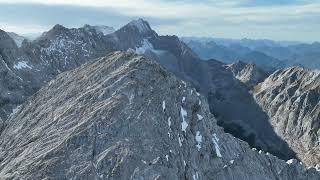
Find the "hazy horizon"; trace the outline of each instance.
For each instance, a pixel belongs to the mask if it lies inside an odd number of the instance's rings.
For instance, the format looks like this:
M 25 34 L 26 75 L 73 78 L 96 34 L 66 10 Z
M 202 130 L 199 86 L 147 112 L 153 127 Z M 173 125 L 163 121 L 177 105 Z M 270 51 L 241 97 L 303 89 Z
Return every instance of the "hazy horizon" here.
M 176 35 L 180 37 L 202 37 L 217 38 L 240 39 L 246 38 L 251 39 L 266 39 L 276 41 L 297 41 L 307 43 L 320 42 L 320 23 L 318 22 L 320 18 L 320 0 L 272 0 L 267 2 L 260 0 L 232 0 L 228 1 L 220 0 L 205 0 L 200 2 L 192 0 L 183 1 L 179 0 L 170 1 L 166 0 L 158 0 L 152 1 L 138 0 L 134 2 L 127 0 L 110 0 L 106 1 L 98 0 L 54 0 L 0 0 L 1 9 L 0 16 L 0 29 L 10 32 L 14 32 L 21 35 L 36 34 L 49 30 L 56 24 L 60 24 L 67 27 L 80 27 L 85 24 L 96 25 L 104 25 L 113 27 L 117 29 L 132 20 L 139 18 L 147 20 L 155 31 L 162 35 Z

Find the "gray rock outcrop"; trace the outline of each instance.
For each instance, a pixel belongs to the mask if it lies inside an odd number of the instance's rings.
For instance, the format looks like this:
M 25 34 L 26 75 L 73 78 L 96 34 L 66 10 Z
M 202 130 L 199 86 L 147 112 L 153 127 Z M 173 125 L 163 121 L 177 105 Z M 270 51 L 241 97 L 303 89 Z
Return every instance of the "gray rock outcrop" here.
M 320 132 L 319 128 L 320 118 L 320 71 L 316 70 L 310 70 L 299 67 L 293 67 L 277 71 L 271 75 L 263 82 L 256 86 L 254 94 L 256 100 L 263 110 L 269 115 L 271 123 L 274 128 L 276 133 L 286 141 L 293 150 L 297 153 L 297 157 L 301 159 L 305 163 L 311 166 L 314 166 L 320 163 L 320 147 L 319 142 Z
M 286 142 L 279 138 L 274 132 L 268 120 L 266 113 L 262 111 L 249 92 L 247 87 L 238 80 L 234 78 L 232 73 L 225 69 L 224 64 L 214 60 L 203 61 L 184 43 L 176 36 L 159 36 L 150 26 L 146 21 L 140 19 L 131 22 L 113 33 L 105 35 L 97 31 L 94 27 L 88 26 L 76 29 L 74 28 L 70 29 L 57 25 L 37 39 L 31 42 L 24 41 L 21 47 L 17 48 L 12 38 L 13 49 L 17 52 L 14 58 L 5 62 L 10 62 L 8 66 L 17 76 L 11 75 L 17 79 L 8 81 L 2 84 L 9 85 L 14 84 L 0 99 L 1 103 L 0 110 L 0 114 L 4 122 L 17 106 L 26 100 L 26 98 L 38 91 L 41 87 L 62 72 L 73 69 L 95 58 L 103 56 L 115 50 L 132 51 L 143 55 L 155 60 L 178 77 L 193 84 L 201 94 L 203 94 L 208 100 L 211 112 L 217 117 L 219 124 L 224 127 L 226 131 L 241 139 L 246 141 L 253 147 L 267 151 L 285 160 L 290 159 L 295 157 L 294 152 L 287 146 Z M 9 92 L 11 98 L 7 98 Z
M 0 176 L 6 179 L 204 179 L 237 180 L 257 179 L 262 180 L 316 180 L 320 178 L 319 173 L 314 169 L 305 169 L 299 162 L 292 160 L 285 162 L 267 153 L 260 152 L 250 149 L 248 144 L 227 134 L 217 125 L 217 121 L 210 113 L 205 98 L 198 94 L 190 84 L 180 80 L 156 63 L 131 53 L 115 52 L 108 56 L 61 74 L 22 104 L 12 116 L 7 120 L 7 124 L 0 137 Z
M 226 66 L 228 70 L 230 70 L 236 78 L 245 84 L 250 89 L 251 89 L 259 83 L 263 81 L 264 79 L 268 77 L 268 73 L 259 68 L 254 64 L 247 64 L 240 61 L 238 61 L 236 62 Z

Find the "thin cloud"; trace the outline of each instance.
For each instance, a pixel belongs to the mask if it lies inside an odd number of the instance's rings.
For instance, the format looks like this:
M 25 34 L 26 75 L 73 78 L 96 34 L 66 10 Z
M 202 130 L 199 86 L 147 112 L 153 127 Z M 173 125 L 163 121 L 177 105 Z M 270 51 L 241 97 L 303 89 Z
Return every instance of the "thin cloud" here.
M 99 24 L 103 23 L 102 18 L 106 19 L 104 24 L 114 26 L 117 28 L 133 18 L 142 17 L 150 21 L 154 28 L 162 34 L 195 35 L 217 35 L 235 38 L 242 36 L 257 38 L 263 38 L 263 36 L 274 39 L 281 39 L 286 40 L 297 37 L 301 40 L 309 41 L 312 40 L 319 40 L 319 26 L 317 22 L 320 17 L 320 0 L 271 0 L 267 2 L 260 0 L 206 0 L 200 1 L 189 0 L 185 1 L 179 0 L 157 0 L 153 1 L 137 0 L 135 1 L 129 0 L 46 0 L 0 0 L 0 3 L 8 3 L 14 6 L 29 5 L 40 6 L 28 11 L 33 15 L 32 11 L 38 11 L 43 13 L 43 17 L 32 16 L 32 23 L 46 26 L 50 23 L 61 23 L 67 26 L 77 26 L 84 23 L 95 24 Z M 44 7 L 53 9 L 64 16 L 54 16 L 44 11 Z M 0 13 L 0 23 L 1 21 L 1 15 L 9 21 L 13 19 L 7 13 L 5 16 Z M 303 30 L 308 30 L 304 37 L 301 36 Z M 295 27 L 287 33 L 282 33 L 289 28 Z

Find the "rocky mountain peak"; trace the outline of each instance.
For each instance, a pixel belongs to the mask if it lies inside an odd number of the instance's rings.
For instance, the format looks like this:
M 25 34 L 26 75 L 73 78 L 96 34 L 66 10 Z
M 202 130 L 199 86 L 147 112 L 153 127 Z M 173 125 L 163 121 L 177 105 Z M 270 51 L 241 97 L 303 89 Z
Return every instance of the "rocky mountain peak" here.
M 57 24 L 53 26 L 52 30 L 55 31 L 60 31 L 67 30 L 67 28 L 62 25 L 58 24 Z
M 136 36 L 147 37 L 155 36 L 156 35 L 155 31 L 152 30 L 148 22 L 140 18 L 141 19 L 135 20 L 134 20 L 130 22 L 119 30 L 120 31 L 127 33 L 129 33 Z
M 140 18 L 138 20 L 134 20 L 129 23 L 128 22 L 128 26 L 130 26 L 136 28 L 139 32 L 144 34 L 149 32 L 152 31 L 152 30 L 148 22 Z
M 263 81 L 268 75 L 268 73 L 263 70 L 259 68 L 254 64 L 247 64 L 241 61 L 238 61 L 226 66 L 228 70 L 230 70 L 237 79 L 244 83 L 247 87 L 251 89 L 259 83 Z
M 69 31 L 69 29 L 59 24 L 57 24 L 53 26 L 48 32 L 44 32 L 39 38 L 39 39 L 48 38 L 53 38 Z
M 275 72 L 255 87 L 254 95 L 257 102 L 268 115 L 276 133 L 282 138 L 286 140 L 291 148 L 297 153 L 297 157 L 310 166 L 314 166 L 320 163 L 320 158 L 319 134 L 320 130 L 319 122 L 320 116 L 320 70 L 311 70 L 300 67 L 290 67 Z
M 4 30 L 0 29 L 0 37 L 5 36 L 3 35 L 7 33 L 4 31 Z
M 253 64 L 249 64 L 245 63 L 240 60 L 237 60 L 236 62 L 226 65 L 227 69 L 230 69 L 233 73 L 237 73 L 244 69 L 246 66 L 256 66 Z
M 245 143 L 223 132 L 222 128 L 218 127 L 215 118 L 210 114 L 207 102 L 190 84 L 179 79 L 155 62 L 144 57 L 129 53 L 117 51 L 94 61 L 60 75 L 43 88 L 15 111 L 8 120 L 0 138 L 0 155 L 1 159 L 0 176 L 10 179 L 159 179 L 213 179 L 247 180 L 251 179 L 274 180 L 280 179 L 289 180 L 297 180 L 304 179 L 315 180 L 319 179 L 319 175 L 315 169 L 307 169 L 297 161 L 293 160 L 286 162 L 278 159 L 270 154 L 252 149 Z
M 8 61 L 17 55 L 18 47 L 14 40 L 10 37 L 8 33 L 2 30 L 0 30 L 0 55 L 2 55 L 4 59 L 6 59 Z
M 301 177 L 302 172 L 316 173 L 314 169 L 307 170 L 297 161 L 282 162 L 270 153 L 284 160 L 295 158 L 295 154 L 286 144 L 287 139 L 281 138 L 275 134 L 267 115 L 255 101 L 245 85 L 233 77 L 256 77 L 254 65 L 238 63 L 234 64 L 237 74 L 233 74 L 224 64 L 218 61 L 202 61 L 176 36 L 158 36 L 154 31 L 140 31 L 137 27 L 141 20 L 106 36 L 91 29 L 86 31 L 86 27 L 69 29 L 62 27 L 53 28 L 60 34 L 42 41 L 33 41 L 22 47 L 24 55 L 18 57 L 0 56 L 0 87 L 2 92 L 0 98 L 0 117 L 0 133 L 4 129 L 0 143 L 0 164 L 0 176 L 15 177 L 13 173 L 17 168 L 23 174 L 20 179 L 37 174 L 28 170 L 38 165 L 37 157 L 43 158 L 44 167 L 49 167 L 47 172 L 40 172 L 39 177 L 48 176 L 59 176 L 60 167 L 70 174 L 63 175 L 65 179 L 89 177 L 95 179 L 110 179 L 121 176 L 118 172 L 124 169 L 129 169 L 128 173 L 124 173 L 123 180 L 128 177 L 152 179 L 159 175 L 167 179 L 209 179 L 214 176 L 218 179 L 248 179 L 247 168 L 257 172 L 251 179 L 301 179 L 313 179 L 309 177 Z M 310 145 L 317 143 L 318 112 L 319 92 L 313 80 L 319 78 L 313 75 L 307 76 L 305 84 L 295 80 L 303 78 L 300 71 L 292 69 L 293 73 L 287 73 L 289 77 L 285 84 L 272 79 L 271 84 L 282 84 L 261 91 L 261 95 L 270 90 L 267 94 L 271 97 L 286 87 L 282 94 L 273 103 L 277 105 L 271 110 L 284 106 L 283 112 L 302 107 L 311 119 L 311 125 L 300 126 L 295 133 L 299 136 L 306 126 L 312 130 L 307 132 L 312 136 L 305 136 L 305 141 L 312 139 Z M 225 133 L 216 125 L 216 121 L 229 133 L 247 142 L 253 147 L 269 152 L 251 150 L 247 144 Z M 301 98 L 294 98 L 287 102 L 283 100 L 293 93 L 299 84 L 303 84 L 297 93 L 303 92 Z M 201 94 L 205 95 L 210 104 L 210 111 L 216 116 L 217 120 L 211 115 L 205 101 L 188 82 L 192 83 Z M 301 159 L 309 164 L 307 160 L 319 151 L 310 151 Z M 118 51 L 105 56 L 115 50 L 128 50 L 145 56 L 144 57 Z M 286 106 L 280 103 L 288 103 L 303 100 L 297 107 Z M 80 175 L 76 173 L 78 169 L 86 169 L 77 165 L 82 164 L 89 169 Z M 281 71 L 271 78 L 285 79 Z M 204 124 L 207 128 L 199 127 L 199 119 L 205 120 Z M 183 153 L 183 157 L 175 158 L 167 165 L 169 159 Z M 69 71 L 60 75 L 46 86 L 49 81 L 64 71 Z M 64 164 L 65 158 L 70 159 L 72 165 Z M 147 150 L 157 147 L 152 154 Z M 10 78 L 1 75 L 9 72 Z M 295 114 L 290 113 L 292 117 L 304 116 Z M 16 131 L 21 127 L 27 127 L 22 131 Z M 64 158 L 53 160 L 52 156 Z M 107 162 L 116 162 L 106 167 Z M 20 108 L 15 107 L 26 101 Z M 166 130 L 170 121 L 171 128 Z M 194 153 L 202 149 L 200 154 Z M 62 146 L 55 148 L 55 144 Z M 11 139 L 23 139 L 17 141 Z
M 8 32 L 8 34 L 15 42 L 18 47 L 21 47 L 24 40 L 25 41 L 26 40 L 27 42 L 27 38 L 24 37 L 13 32 Z
M 4 40 L 7 44 L 9 42 L 7 41 L 12 41 L 14 40 L 10 37 L 8 33 L 0 29 L 0 43 L 6 44 L 4 42 Z M 10 44 L 12 44 L 11 42 Z

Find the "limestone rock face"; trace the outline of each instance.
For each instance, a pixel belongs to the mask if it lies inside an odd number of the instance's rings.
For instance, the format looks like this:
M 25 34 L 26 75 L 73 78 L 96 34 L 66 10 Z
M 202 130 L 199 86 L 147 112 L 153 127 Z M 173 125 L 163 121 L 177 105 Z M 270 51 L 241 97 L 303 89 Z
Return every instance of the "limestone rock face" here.
M 74 70 L 63 73 L 31 97 L 12 114 L 8 120 L 5 128 L 0 137 L 0 176 L 6 179 L 177 179 L 200 179 L 243 180 L 252 179 L 271 180 L 281 179 L 285 180 L 320 179 L 319 173 L 314 169 L 306 169 L 296 161 L 292 160 L 287 163 L 267 153 L 251 150 L 246 143 L 223 132 L 221 128 L 217 126 L 215 118 L 210 114 L 208 105 L 205 100 L 190 84 L 180 80 L 156 63 L 131 53 L 116 52 L 105 57 L 84 65 Z
M 12 110 L 16 104 L 22 104 L 22 97 L 30 90 L 23 81 L 19 73 L 15 70 L 18 68 L 26 68 L 23 63 L 21 64 L 16 63 L 16 59 L 18 59 L 20 53 L 18 48 L 13 39 L 5 32 L 0 30 L 0 118 L 5 120 Z M 1 127 L 0 130 L 1 133 Z
M 255 87 L 255 91 L 254 93 L 256 101 L 269 116 L 273 127 L 278 135 L 287 141 L 290 147 L 297 153 L 297 157 L 307 164 L 313 166 L 320 163 L 320 149 L 319 142 L 320 132 L 319 128 L 320 118 L 320 70 L 310 70 L 298 67 L 292 67 L 283 70 L 279 70 L 274 73 L 263 82 Z
M 0 115 L 4 121 L 15 111 L 16 107 L 37 91 L 60 73 L 77 67 L 84 63 L 105 55 L 115 50 L 120 50 L 134 52 L 145 56 L 156 61 L 168 70 L 172 72 L 178 77 L 192 84 L 202 94 L 207 98 L 209 103 L 211 112 L 217 117 L 219 124 L 224 127 L 226 131 L 241 139 L 246 141 L 252 146 L 269 152 L 285 160 L 294 158 L 294 153 L 287 147 L 286 143 L 277 136 L 274 132 L 268 121 L 266 113 L 262 111 L 255 101 L 245 85 L 235 78 L 231 72 L 225 68 L 225 64 L 214 60 L 203 61 L 183 42 L 176 36 L 159 36 L 150 26 L 146 21 L 141 19 L 131 22 L 113 33 L 105 35 L 101 32 L 97 32 L 96 28 L 87 25 L 82 28 L 76 28 L 69 29 L 57 24 L 50 30 L 34 41 L 28 42 L 24 41 L 19 49 L 11 38 L 12 48 L 17 50 L 16 56 L 7 61 L 10 72 L 8 79 L 3 81 L 1 88 L 10 85 L 10 88 L 4 89 L 0 101 Z
M 189 47 L 176 36 L 161 36 L 151 29 L 150 25 L 145 21 L 141 19 L 131 22 L 113 33 L 106 32 L 105 35 L 99 28 L 87 25 L 81 28 L 66 28 L 58 24 L 34 41 L 23 41 L 20 48 L 7 33 L 1 31 L 0 38 L 0 116 L 5 126 L 6 119 L 14 114 L 17 110 L 17 106 L 23 103 L 32 95 L 62 72 L 74 69 L 90 61 L 95 61 L 97 57 L 102 57 L 111 52 L 119 50 L 137 53 L 154 60 L 176 76 L 191 84 L 208 100 L 211 113 L 215 116 L 220 126 L 224 127 L 225 131 L 247 142 L 253 147 L 267 151 L 285 160 L 294 158 L 295 154 L 284 140 L 277 135 L 270 124 L 268 115 L 258 104 L 248 91 L 248 86 L 235 78 L 233 73 L 226 68 L 224 64 L 215 60 L 202 61 Z M 256 76 L 253 69 L 248 68 L 240 76 L 254 81 Z
M 238 61 L 236 62 L 226 66 L 228 70 L 230 70 L 236 78 L 245 84 L 250 89 L 251 89 L 259 83 L 263 81 L 264 79 L 268 77 L 268 73 L 263 70 L 259 68 L 254 64 L 247 64 L 240 61 Z
M 26 98 L 33 94 L 58 74 L 67 70 L 73 69 L 92 59 L 103 56 L 112 51 L 111 44 L 106 42 L 104 39 L 104 34 L 99 32 L 93 27 L 88 27 L 68 29 L 60 25 L 55 25 L 53 28 L 34 41 L 23 41 L 18 47 L 14 40 L 9 34 L 1 30 L 0 35 L 0 116 L 5 120 L 13 111 L 17 106 L 26 100 Z

